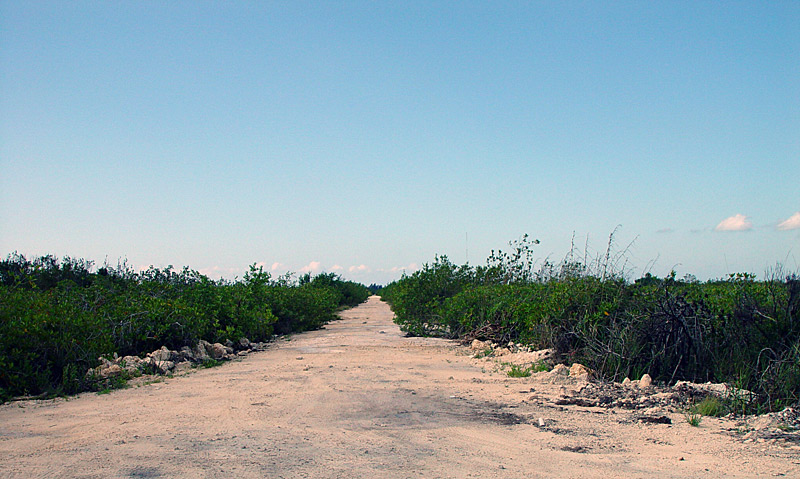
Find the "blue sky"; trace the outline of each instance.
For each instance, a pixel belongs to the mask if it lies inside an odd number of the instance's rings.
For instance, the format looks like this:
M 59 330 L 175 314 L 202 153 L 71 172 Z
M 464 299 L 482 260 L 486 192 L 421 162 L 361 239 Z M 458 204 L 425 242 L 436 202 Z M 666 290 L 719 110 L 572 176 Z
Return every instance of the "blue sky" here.
M 626 251 L 631 274 L 691 273 L 704 280 L 743 270 L 759 275 L 779 261 L 792 271 L 800 269 L 800 2 L 132 2 L 0 2 L 0 253 L 53 254 L 115 263 L 123 258 L 136 267 L 190 266 L 215 278 L 239 276 L 254 262 L 275 273 L 331 270 L 356 281 L 385 283 L 443 253 L 458 263 L 482 264 L 491 251 L 526 233 L 541 240 L 536 255 L 561 260 L 573 240 L 597 254 L 617 226 L 616 249 Z

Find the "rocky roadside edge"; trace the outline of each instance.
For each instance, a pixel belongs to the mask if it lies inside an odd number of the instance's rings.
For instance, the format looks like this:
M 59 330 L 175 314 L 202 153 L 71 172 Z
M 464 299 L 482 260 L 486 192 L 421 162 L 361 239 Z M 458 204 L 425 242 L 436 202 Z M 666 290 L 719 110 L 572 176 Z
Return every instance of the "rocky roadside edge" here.
M 503 367 L 513 365 L 519 368 L 533 368 L 541 363 L 547 365 L 551 370 L 532 373 L 530 379 L 534 383 L 557 385 L 560 392 L 554 396 L 536 394 L 535 388 L 530 388 L 529 401 L 544 402 L 556 406 L 570 406 L 624 410 L 629 411 L 631 420 L 646 423 L 672 423 L 667 414 L 682 413 L 689 419 L 692 407 L 710 396 L 727 403 L 747 398 L 751 392 L 720 383 L 696 383 L 680 381 L 671 386 L 656 384 L 647 373 L 637 380 L 626 378 L 621 382 L 610 382 L 599 379 L 593 370 L 577 362 L 570 366 L 553 363 L 551 350 L 536 351 L 512 342 L 503 345 L 475 339 L 468 346 L 468 352 L 473 358 L 491 361 Z M 730 413 L 723 416 L 735 422 L 736 426 L 729 430 L 731 436 L 745 442 L 763 442 L 796 448 L 800 447 L 800 407 L 787 407 L 781 411 L 757 415 L 745 415 Z
M 170 350 L 164 346 L 159 349 L 149 353 L 143 358 L 136 356 L 118 356 L 115 352 L 112 358 L 99 357 L 100 365 L 94 368 L 89 368 L 85 375 L 86 382 L 92 383 L 101 388 L 130 379 L 143 376 L 158 376 L 183 374 L 199 366 L 218 364 L 215 362 L 229 361 L 239 357 L 246 356 L 252 352 L 266 350 L 268 343 L 262 342 L 251 342 L 246 338 L 241 338 L 238 342 L 210 343 L 202 339 L 193 347 L 184 346 L 180 351 Z

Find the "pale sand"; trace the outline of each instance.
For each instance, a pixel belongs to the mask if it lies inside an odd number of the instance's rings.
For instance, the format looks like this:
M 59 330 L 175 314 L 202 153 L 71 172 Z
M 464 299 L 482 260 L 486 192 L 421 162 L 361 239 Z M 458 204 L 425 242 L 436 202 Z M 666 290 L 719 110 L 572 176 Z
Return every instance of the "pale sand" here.
M 535 378 L 511 378 L 491 367 L 492 361 L 472 359 L 464 348 L 444 339 L 405 338 L 393 321 L 390 309 L 376 298 L 342 314 L 344 319 L 327 325 L 325 329 L 298 335 L 238 361 L 153 384 L 100 395 L 89 393 L 65 400 L 13 402 L 0 407 L 0 477 L 235 477 L 338 478 L 342 477 L 507 478 L 566 477 L 582 478 L 651 477 L 800 477 L 800 450 L 791 444 L 745 443 L 731 429 L 731 420 L 705 418 L 700 427 L 691 427 L 679 412 L 671 414 L 673 425 L 638 423 L 628 411 L 555 406 L 552 401 L 561 386 L 542 384 Z

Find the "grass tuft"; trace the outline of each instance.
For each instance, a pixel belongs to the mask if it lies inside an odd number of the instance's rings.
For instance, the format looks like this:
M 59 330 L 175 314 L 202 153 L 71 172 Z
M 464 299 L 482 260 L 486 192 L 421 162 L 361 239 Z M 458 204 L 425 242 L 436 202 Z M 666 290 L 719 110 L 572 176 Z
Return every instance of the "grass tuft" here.
M 533 366 L 526 368 L 516 365 L 512 364 L 510 369 L 507 373 L 508 376 L 518 378 L 531 376 L 532 372 Z
M 690 410 L 694 413 L 702 416 L 719 417 L 723 416 L 728 413 L 728 409 L 724 403 L 717 396 L 707 396 L 701 401 L 693 406 Z
M 688 412 L 686 414 L 686 419 L 689 425 L 695 427 L 699 427 L 700 424 L 702 420 L 702 416 L 700 414 Z

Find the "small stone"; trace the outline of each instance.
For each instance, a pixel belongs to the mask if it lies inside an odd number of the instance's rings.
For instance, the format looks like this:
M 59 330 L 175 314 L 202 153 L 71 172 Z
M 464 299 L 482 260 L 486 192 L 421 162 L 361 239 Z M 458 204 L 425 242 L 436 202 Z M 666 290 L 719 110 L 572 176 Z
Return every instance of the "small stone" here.
M 143 361 L 137 356 L 126 356 L 118 360 L 118 364 L 127 370 L 138 368 L 138 365 Z
M 483 350 L 487 348 L 487 346 L 484 342 L 477 339 L 474 339 L 471 344 L 470 347 L 471 350 Z
M 652 379 L 650 375 L 648 374 L 644 374 L 640 380 L 639 383 L 639 387 L 641 388 L 645 388 L 650 387 L 652 383 Z
M 171 359 L 171 353 L 169 349 L 163 346 L 158 350 L 154 351 L 148 355 L 154 360 L 157 361 L 167 361 Z
M 184 346 L 181 350 L 179 354 L 180 357 L 185 361 L 194 361 L 195 357 L 194 353 L 191 348 L 187 347 L 189 346 Z
M 583 365 L 578 363 L 574 363 L 569 370 L 569 376 L 579 380 L 590 381 L 594 376 L 594 372 L 587 367 Z
M 545 422 L 543 418 L 541 417 L 538 418 L 538 423 L 539 427 L 545 427 Z
M 551 375 L 553 375 L 568 376 L 570 372 L 570 368 L 562 364 L 557 364 L 550 372 Z
M 171 361 L 158 361 L 151 357 L 151 363 L 155 370 L 160 374 L 166 374 L 171 371 L 175 367 L 175 363 Z
M 103 378 L 115 377 L 121 374 L 123 370 L 119 365 L 115 364 L 111 364 L 110 366 L 100 369 L 99 376 Z
M 214 343 L 211 347 L 209 354 L 213 359 L 221 359 L 228 353 L 226 349 L 222 344 L 218 343 Z
M 195 361 L 202 362 L 208 359 L 208 353 L 204 343 L 207 343 L 201 340 L 192 350 L 193 356 Z

